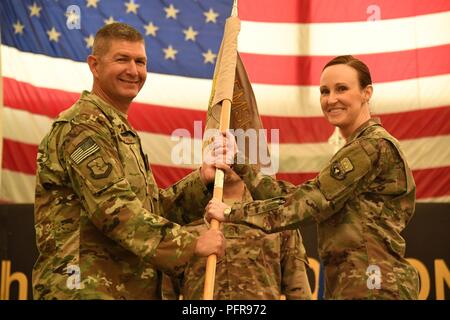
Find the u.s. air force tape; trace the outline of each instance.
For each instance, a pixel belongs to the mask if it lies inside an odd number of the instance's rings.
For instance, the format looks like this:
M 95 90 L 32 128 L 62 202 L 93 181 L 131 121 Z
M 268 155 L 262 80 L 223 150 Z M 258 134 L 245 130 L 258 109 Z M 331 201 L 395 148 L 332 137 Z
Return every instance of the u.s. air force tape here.
M 99 150 L 101 149 L 99 147 L 90 136 L 80 143 L 76 149 L 71 153 L 70 158 L 77 164 L 79 164 L 88 157 L 93 154 Z

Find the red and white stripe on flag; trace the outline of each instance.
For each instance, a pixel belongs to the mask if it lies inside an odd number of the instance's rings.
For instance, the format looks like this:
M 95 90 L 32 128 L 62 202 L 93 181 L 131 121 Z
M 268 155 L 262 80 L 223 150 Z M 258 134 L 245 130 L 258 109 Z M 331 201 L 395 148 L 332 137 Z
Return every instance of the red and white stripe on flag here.
M 450 1 L 388 0 L 311 0 L 307 1 L 293 0 L 239 0 L 239 14 L 242 24 L 239 40 L 239 50 L 251 80 L 265 128 L 280 128 L 280 169 L 277 177 L 297 184 L 315 176 L 332 155 L 333 149 L 327 142 L 334 129 L 323 119 L 320 111 L 318 82 L 321 69 L 328 60 L 337 55 L 352 54 L 365 61 L 371 70 L 374 83 L 374 94 L 371 107 L 374 114 L 380 116 L 385 127 L 400 141 L 416 180 L 418 201 L 450 201 L 450 79 Z M 0 197 L 2 201 L 18 203 L 33 202 L 37 146 L 50 127 L 52 119 L 78 99 L 81 91 L 91 87 L 91 75 L 85 63 L 24 52 L 2 45 L 1 49 L 4 95 L 3 126 L 4 145 Z M 128 117 L 140 134 L 160 187 L 165 187 L 187 174 L 195 165 L 174 165 L 171 159 L 171 149 L 177 142 L 170 138 L 176 128 L 186 128 L 194 135 L 194 121 L 205 120 L 211 85 L 211 80 L 149 73 L 146 85 L 136 99 Z

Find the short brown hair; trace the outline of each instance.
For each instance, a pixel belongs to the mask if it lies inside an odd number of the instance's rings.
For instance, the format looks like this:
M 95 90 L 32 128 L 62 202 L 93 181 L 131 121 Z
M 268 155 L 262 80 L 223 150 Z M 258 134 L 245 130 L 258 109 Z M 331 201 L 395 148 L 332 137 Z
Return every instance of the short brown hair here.
M 322 70 L 322 72 L 328 67 L 334 65 L 342 64 L 347 65 L 351 67 L 356 70 L 358 74 L 358 78 L 360 86 L 363 89 L 372 83 L 371 75 L 369 69 L 365 63 L 351 55 L 341 55 L 343 56 L 338 56 L 334 58 L 326 64 Z
M 108 51 L 111 40 L 124 40 L 132 42 L 144 42 L 144 38 L 140 32 L 128 24 L 115 22 L 115 23 L 107 24 L 97 31 L 94 41 L 92 52 L 92 54 L 96 56 L 100 56 L 104 54 Z

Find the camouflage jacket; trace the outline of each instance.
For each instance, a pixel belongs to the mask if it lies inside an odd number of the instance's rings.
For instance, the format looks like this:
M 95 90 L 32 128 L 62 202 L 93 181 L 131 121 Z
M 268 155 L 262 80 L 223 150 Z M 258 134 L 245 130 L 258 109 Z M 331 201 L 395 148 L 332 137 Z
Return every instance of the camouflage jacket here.
M 202 217 L 210 194 L 200 179 L 199 172 L 196 171 L 166 190 L 158 189 L 138 135 L 128 122 L 125 115 L 119 112 L 95 95 L 85 91 L 77 102 L 55 120 L 50 132 L 40 144 L 37 162 L 37 178 L 35 208 L 35 226 L 39 256 L 33 270 L 34 299 L 160 299 L 160 275 L 157 269 L 173 274 L 182 273 L 186 264 L 193 255 L 196 238 L 179 226 Z
M 311 299 L 311 291 L 306 273 L 307 259 L 306 253 L 299 230 L 291 230 L 271 234 L 267 234 L 260 230 L 236 223 L 222 223 L 221 229 L 226 239 L 226 255 L 219 259 L 216 266 L 214 300 L 278 300 L 282 294 L 288 299 Z M 206 258 L 200 257 L 194 257 L 189 263 L 185 270 L 184 276 L 179 280 L 173 278 L 171 284 L 166 277 L 163 282 L 163 297 L 169 299 L 177 299 L 179 293 L 187 300 L 203 300 L 203 293 L 205 276 Z M 197 235 L 208 229 L 202 219 L 186 225 L 189 231 Z M 250 193 L 246 190 L 243 200 L 247 202 L 252 200 Z M 236 202 L 224 201 L 230 205 Z
M 296 187 L 291 184 L 260 175 L 249 165 L 235 165 L 235 171 L 243 178 L 255 199 L 263 199 L 269 196 L 278 198 L 235 206 L 230 214 L 229 221 L 243 221 L 261 228 L 267 232 L 272 232 L 297 227 L 301 224 L 312 220 L 318 222 L 318 237 L 319 253 L 323 263 L 325 272 L 325 298 L 332 299 L 418 299 L 418 276 L 416 271 L 405 259 L 405 242 L 400 233 L 411 219 L 415 209 L 415 185 L 412 174 L 398 143 L 381 125 L 377 119 L 371 119 L 360 127 L 347 141 L 346 145 L 335 154 L 328 165 L 319 174 L 316 178 Z

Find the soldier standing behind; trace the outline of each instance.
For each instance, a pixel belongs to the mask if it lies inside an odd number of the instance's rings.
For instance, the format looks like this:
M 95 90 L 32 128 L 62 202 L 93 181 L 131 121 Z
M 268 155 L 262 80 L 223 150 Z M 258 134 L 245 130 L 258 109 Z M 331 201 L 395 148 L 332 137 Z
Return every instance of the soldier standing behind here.
M 183 272 L 185 266 L 195 254 L 205 256 L 212 254 L 224 255 L 224 238 L 220 231 L 209 231 L 198 238 L 186 231 L 176 223 L 184 224 L 201 217 L 210 195 L 205 185 L 214 179 L 215 167 L 204 166 L 166 190 L 158 189 L 138 135 L 126 119 L 130 104 L 144 84 L 147 75 L 145 46 L 143 37 L 137 30 L 125 24 L 114 23 L 101 28 L 96 34 L 92 54 L 88 58 L 88 63 L 94 78 L 92 93 L 85 91 L 77 102 L 55 120 L 49 133 L 40 144 L 37 162 L 37 178 L 35 208 L 35 224 L 39 256 L 33 270 L 34 299 L 160 299 L 160 273 L 158 269 L 175 275 Z
M 327 63 L 322 72 L 320 82 L 320 103 L 324 114 L 329 123 L 338 127 L 346 142 L 316 178 L 292 189 L 286 183 L 261 174 L 247 164 L 236 164 L 233 168 L 244 180 L 254 199 L 262 199 L 261 195 L 279 198 L 233 206 L 230 214 L 225 218 L 224 211 L 228 206 L 215 200 L 211 201 L 207 208 L 207 215 L 221 221 L 244 222 L 258 227 L 269 233 L 296 227 L 311 220 L 318 224 L 318 237 L 319 253 L 325 270 L 325 299 L 418 299 L 418 272 L 405 259 L 405 241 L 400 234 L 410 220 L 415 210 L 415 184 L 411 171 L 396 139 L 383 128 L 378 119 L 370 118 L 369 101 L 373 92 L 370 71 L 363 62 L 351 56 L 339 56 Z
M 278 300 L 283 295 L 289 300 L 311 300 L 311 291 L 307 276 L 306 269 L 308 263 L 306 253 L 299 230 L 289 230 L 277 233 L 267 234 L 260 230 L 236 223 L 221 223 L 221 229 L 226 239 L 227 246 L 226 253 L 217 263 L 215 278 L 214 300 Z M 180 293 L 185 300 L 199 300 L 203 298 L 206 263 L 206 257 L 195 257 L 189 261 L 182 278 L 170 278 L 164 276 L 163 287 L 163 299 L 177 299 Z M 242 181 L 236 173 L 230 170 L 225 176 L 224 189 L 224 200 L 226 204 L 230 205 L 252 201 L 252 197 Z M 187 224 L 186 229 L 195 234 L 199 235 L 205 232 L 208 228 L 203 219 Z

